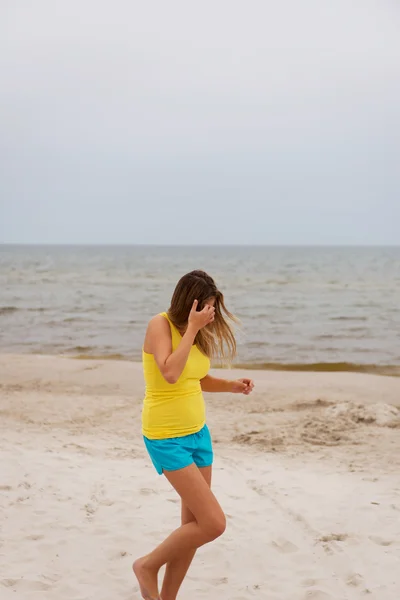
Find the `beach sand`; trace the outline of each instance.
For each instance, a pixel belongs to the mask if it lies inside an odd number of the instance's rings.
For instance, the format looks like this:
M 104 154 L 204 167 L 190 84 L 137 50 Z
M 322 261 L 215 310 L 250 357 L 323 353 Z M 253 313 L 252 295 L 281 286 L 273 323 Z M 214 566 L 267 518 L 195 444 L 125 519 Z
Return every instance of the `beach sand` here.
M 199 550 L 181 592 L 181 599 L 234 600 L 350 600 L 354 599 L 399 600 L 400 594 L 400 378 L 344 373 L 296 373 L 259 371 L 251 373 L 256 385 L 253 396 L 207 395 L 208 422 L 214 438 L 215 460 L 213 488 L 227 515 L 228 529 L 222 538 Z M 156 474 L 141 439 L 140 416 L 143 388 L 141 365 L 120 361 L 83 361 L 57 357 L 0 355 L 0 462 L 0 599 L 103 600 L 133 600 L 140 597 L 131 569 L 133 559 L 147 552 L 179 524 L 179 500 L 164 478 Z M 249 373 L 230 371 L 225 373 L 230 379 Z

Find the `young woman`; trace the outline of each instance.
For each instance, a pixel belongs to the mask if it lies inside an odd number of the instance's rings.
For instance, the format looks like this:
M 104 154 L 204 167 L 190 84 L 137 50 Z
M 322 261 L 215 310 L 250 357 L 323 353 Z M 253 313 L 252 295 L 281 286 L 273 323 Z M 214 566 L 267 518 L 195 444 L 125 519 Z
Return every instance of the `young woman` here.
M 156 316 L 149 322 L 143 346 L 143 361 L 146 389 L 142 417 L 144 441 L 153 464 L 159 474 L 164 474 L 181 498 L 182 506 L 181 513 L 182 525 L 149 554 L 135 561 L 133 566 L 144 600 L 174 600 L 198 548 L 222 535 L 226 527 L 225 515 L 210 488 L 213 457 L 212 443 L 206 420 L 203 392 L 226 392 L 248 394 L 253 390 L 253 382 L 246 378 L 233 381 L 215 378 L 208 374 L 211 357 L 233 358 L 236 352 L 235 337 L 226 319 L 235 320 L 225 306 L 223 295 L 217 288 L 213 279 L 203 271 L 194 271 L 182 277 L 176 286 L 168 312 Z M 166 569 L 160 597 L 158 587 L 158 572 L 164 564 Z

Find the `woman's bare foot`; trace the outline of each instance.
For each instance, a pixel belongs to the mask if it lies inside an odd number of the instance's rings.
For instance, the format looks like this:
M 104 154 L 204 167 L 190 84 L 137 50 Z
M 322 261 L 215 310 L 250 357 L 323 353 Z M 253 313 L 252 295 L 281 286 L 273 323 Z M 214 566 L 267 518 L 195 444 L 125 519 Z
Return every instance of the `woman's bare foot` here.
M 141 593 L 144 600 L 161 600 L 158 591 L 157 572 L 155 572 L 146 567 L 146 556 L 135 561 L 132 566 L 133 571 L 138 581 L 140 588 Z

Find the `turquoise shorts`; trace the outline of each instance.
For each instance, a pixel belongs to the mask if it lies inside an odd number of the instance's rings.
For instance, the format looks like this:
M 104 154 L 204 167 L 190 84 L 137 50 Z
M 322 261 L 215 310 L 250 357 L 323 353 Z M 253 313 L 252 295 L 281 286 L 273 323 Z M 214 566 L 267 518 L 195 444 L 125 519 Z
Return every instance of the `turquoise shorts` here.
M 185 468 L 194 463 L 200 468 L 207 467 L 213 464 L 213 453 L 211 436 L 207 425 L 206 425 L 197 433 L 182 437 L 157 440 L 152 440 L 144 437 L 144 442 L 154 466 L 160 475 L 165 471 L 174 471 Z

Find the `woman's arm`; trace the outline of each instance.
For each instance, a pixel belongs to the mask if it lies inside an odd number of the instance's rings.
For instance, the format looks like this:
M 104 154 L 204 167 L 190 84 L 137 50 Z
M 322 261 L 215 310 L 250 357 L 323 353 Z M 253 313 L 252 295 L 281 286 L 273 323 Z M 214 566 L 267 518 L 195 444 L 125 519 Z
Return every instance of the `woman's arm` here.
M 177 382 L 186 364 L 191 349 L 198 331 L 213 320 L 215 308 L 207 305 L 202 311 L 196 311 L 197 305 L 196 301 L 189 316 L 189 321 L 185 334 L 181 337 L 183 338 L 174 352 L 172 348 L 172 342 L 170 326 L 166 318 L 161 315 L 157 315 L 149 323 L 145 338 L 144 347 L 145 352 L 153 355 L 158 367 L 164 378 L 168 383 L 173 384 Z
M 228 380 L 224 379 L 216 378 L 210 375 L 205 375 L 207 376 L 200 381 L 201 385 L 202 391 L 207 392 L 212 392 L 216 393 L 221 392 L 238 393 L 242 393 L 246 395 L 250 394 L 254 386 L 253 380 L 248 379 Z
M 172 350 L 172 342 L 170 326 L 166 318 L 161 315 L 157 315 L 149 323 L 145 339 L 144 348 L 145 352 L 153 355 L 159 369 L 164 378 L 168 383 L 173 384 L 177 382 L 185 366 L 197 332 L 193 327 L 188 327 L 179 345 L 175 351 Z
M 210 375 L 206 375 L 201 381 L 201 387 L 202 391 L 207 392 L 231 392 L 232 394 L 233 388 L 233 381 L 213 377 Z

